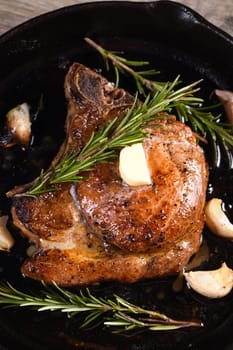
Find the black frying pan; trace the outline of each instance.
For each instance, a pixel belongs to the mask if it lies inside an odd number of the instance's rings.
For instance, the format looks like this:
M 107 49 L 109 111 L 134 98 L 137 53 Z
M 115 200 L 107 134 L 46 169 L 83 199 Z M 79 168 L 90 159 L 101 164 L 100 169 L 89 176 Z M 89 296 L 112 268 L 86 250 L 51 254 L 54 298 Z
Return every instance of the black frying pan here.
M 0 150 L 0 180 L 1 186 L 0 209 L 5 215 L 9 213 L 10 203 L 5 196 L 5 192 L 17 184 L 25 183 L 38 175 L 39 170 L 34 161 L 43 159 L 43 167 L 48 166 L 64 137 L 63 127 L 66 113 L 66 104 L 63 91 L 64 77 L 70 64 L 75 60 L 96 69 L 102 69 L 103 74 L 108 75 L 101 58 L 82 39 L 87 36 L 95 40 L 100 44 L 112 50 L 124 51 L 128 57 L 148 60 L 161 71 L 161 80 L 170 80 L 180 73 L 185 84 L 203 78 L 201 97 L 208 99 L 214 88 L 233 90 L 233 38 L 212 25 L 190 9 L 174 2 L 162 1 L 139 3 L 113 1 L 83 4 L 69 7 L 40 16 L 25 23 L 8 32 L 0 38 L 0 112 L 3 116 L 7 111 L 18 103 L 28 101 L 35 105 L 42 94 L 44 98 L 44 109 L 40 116 L 34 120 L 33 126 L 34 140 L 29 150 L 23 151 L 17 147 L 12 150 Z M 69 320 L 65 316 L 55 313 L 41 313 L 19 310 L 0 310 L 0 349 L 68 350 L 77 349 L 102 349 L 181 350 L 185 349 L 200 350 L 208 348 L 226 350 L 230 350 L 233 345 L 233 293 L 220 300 L 208 300 L 186 289 L 183 293 L 172 293 L 171 288 L 174 278 L 144 282 L 131 285 L 108 284 L 94 289 L 97 294 L 110 296 L 116 293 L 133 302 L 152 308 L 157 306 L 165 312 L 174 314 L 178 317 L 188 316 L 190 311 L 195 309 L 206 326 L 193 330 L 189 329 L 162 333 L 141 333 L 127 337 L 123 335 L 113 335 L 109 331 L 98 328 L 83 330 L 79 330 L 80 318 Z M 26 284 L 29 288 L 31 283 L 21 277 L 19 269 L 23 257 L 24 243 L 20 239 L 12 254 L 0 253 L 1 278 L 9 280 L 20 288 Z M 232 172 L 223 165 L 218 170 L 211 169 L 210 182 L 214 189 L 214 193 L 207 192 L 209 197 L 215 195 L 223 199 L 232 217 Z M 227 260 L 229 265 L 233 267 L 232 244 L 207 235 L 213 253 L 212 266 L 217 266 L 222 260 Z M 165 296 L 162 301 L 156 298 L 162 292 Z M 211 152 L 208 152 L 209 161 L 211 162 Z

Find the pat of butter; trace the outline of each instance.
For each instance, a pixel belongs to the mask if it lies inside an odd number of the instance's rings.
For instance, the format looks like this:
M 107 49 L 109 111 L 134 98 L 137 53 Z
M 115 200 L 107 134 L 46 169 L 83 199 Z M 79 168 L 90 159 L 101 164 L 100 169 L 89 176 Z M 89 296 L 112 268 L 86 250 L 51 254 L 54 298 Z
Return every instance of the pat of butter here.
M 122 149 L 120 153 L 119 160 L 119 170 L 121 178 L 129 185 L 133 186 L 148 185 L 152 183 L 149 170 L 147 163 L 145 152 L 142 143 L 138 143 L 131 146 L 127 146 Z

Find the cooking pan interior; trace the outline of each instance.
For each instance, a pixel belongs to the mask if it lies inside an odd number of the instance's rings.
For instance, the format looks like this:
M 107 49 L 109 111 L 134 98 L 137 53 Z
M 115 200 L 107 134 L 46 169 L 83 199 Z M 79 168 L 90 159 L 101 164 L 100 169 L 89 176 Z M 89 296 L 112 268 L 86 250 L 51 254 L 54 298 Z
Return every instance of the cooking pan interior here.
M 0 182 L 1 180 L 0 207 L 2 213 L 9 214 L 10 204 L 4 193 L 15 185 L 26 183 L 39 174 L 40 169 L 34 164 L 35 159 L 43 159 L 43 167 L 47 167 L 58 149 L 64 137 L 64 124 L 66 116 L 66 104 L 63 88 L 65 74 L 72 63 L 77 61 L 99 71 L 112 81 L 114 77 L 113 72 L 108 72 L 102 59 L 83 39 L 89 37 L 108 49 L 123 52 L 130 58 L 150 61 L 152 66 L 160 70 L 159 80 L 171 80 L 180 74 L 183 82 L 189 83 L 203 78 L 199 95 L 209 101 L 211 94 L 216 87 L 222 89 L 233 89 L 233 39 L 208 23 L 196 13 L 184 6 L 173 2 L 165 1 L 137 3 L 115 1 L 83 4 L 65 8 L 36 18 L 10 31 L 0 38 L 1 63 L 0 68 L 0 110 L 2 115 L 17 104 L 27 101 L 36 106 L 39 99 L 43 96 L 44 108 L 39 117 L 33 121 L 34 142 L 28 150 L 14 149 L 13 151 L 5 150 L 0 153 L 1 168 Z M 38 313 L 20 310 L 0 310 L 1 345 L 3 349 L 89 349 L 134 349 L 149 350 L 191 349 L 201 350 L 211 345 L 211 349 L 226 349 L 232 344 L 233 304 L 232 293 L 221 300 L 209 300 L 199 296 L 187 289 L 182 293 L 172 293 L 172 284 L 175 278 L 171 277 L 166 279 L 143 282 L 132 285 L 108 284 L 93 288 L 94 293 L 111 297 L 115 292 L 132 302 L 151 308 L 158 308 L 177 317 L 190 317 L 194 309 L 203 321 L 204 327 L 199 329 L 152 333 L 135 333 L 130 336 L 113 334 L 99 327 L 85 330 L 79 328 L 81 318 L 70 319 L 57 313 Z M 29 286 L 33 283 L 22 278 L 19 265 L 24 257 L 22 251 L 25 247 L 25 242 L 20 240 L 13 252 L 0 254 L 1 277 L 10 281 L 20 287 Z M 223 198 L 232 218 L 232 172 L 224 166 L 214 171 L 211 167 L 210 186 L 214 192 L 208 191 L 207 196 L 215 194 Z M 219 241 L 207 234 L 209 243 L 215 253 L 212 263 L 215 267 L 224 257 L 233 267 L 232 243 Z M 123 78 L 123 87 L 133 91 L 132 84 Z

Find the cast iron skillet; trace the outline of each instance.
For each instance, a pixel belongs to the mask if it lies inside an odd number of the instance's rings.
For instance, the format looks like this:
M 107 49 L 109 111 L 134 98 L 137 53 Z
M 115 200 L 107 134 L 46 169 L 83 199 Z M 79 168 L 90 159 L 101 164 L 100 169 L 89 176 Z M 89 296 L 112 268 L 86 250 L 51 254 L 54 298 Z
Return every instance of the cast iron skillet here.
M 2 116 L 11 108 L 17 104 L 27 101 L 35 105 L 40 95 L 44 97 L 44 109 L 33 123 L 34 138 L 29 150 L 23 151 L 17 147 L 11 150 L 0 151 L 0 180 L 1 186 L 0 209 L 3 214 L 9 214 L 10 204 L 4 194 L 12 186 L 32 180 L 40 172 L 35 161 L 42 161 L 41 166 L 46 167 L 56 152 L 64 136 L 63 127 L 66 111 L 66 104 L 63 91 L 64 76 L 70 64 L 76 60 L 93 68 L 102 69 L 102 73 L 111 78 L 98 54 L 84 42 L 83 37 L 88 36 L 109 49 L 124 51 L 128 57 L 148 60 L 161 71 L 160 79 L 170 80 L 180 73 L 185 84 L 201 78 L 204 78 L 201 95 L 208 99 L 214 88 L 233 90 L 233 39 L 228 35 L 207 22 L 195 12 L 184 6 L 173 2 L 163 1 L 142 3 L 120 2 L 115 1 L 83 4 L 69 7 L 40 16 L 13 29 L 0 38 L 0 112 Z M 133 302 L 152 308 L 157 306 L 163 311 L 177 317 L 190 316 L 190 310 L 194 310 L 204 323 L 204 328 L 162 333 L 138 333 L 128 337 L 121 335 L 112 335 L 109 331 L 98 328 L 83 330 L 79 329 L 79 318 L 70 320 L 65 317 L 55 313 L 50 314 L 19 310 L 0 311 L 0 349 L 68 350 L 77 349 L 120 349 L 163 350 L 186 349 L 199 350 L 209 348 L 214 349 L 229 350 L 233 344 L 232 330 L 233 324 L 233 293 L 220 300 L 208 300 L 185 288 L 182 293 L 171 293 L 171 287 L 174 277 L 162 280 L 144 282 L 133 285 L 108 284 L 94 289 L 96 293 L 111 296 L 114 292 Z M 225 202 L 228 213 L 232 216 L 232 172 L 227 169 L 223 160 L 219 169 L 211 170 L 210 185 L 206 196 L 220 196 Z M 0 253 L 1 278 L 9 280 L 17 286 L 21 287 L 28 282 L 22 278 L 19 271 L 24 243 L 19 241 L 11 254 Z M 210 265 L 216 268 L 224 259 L 233 269 L 232 243 L 223 241 L 205 233 L 211 250 Z M 211 162 L 211 152 L 207 153 L 208 161 Z

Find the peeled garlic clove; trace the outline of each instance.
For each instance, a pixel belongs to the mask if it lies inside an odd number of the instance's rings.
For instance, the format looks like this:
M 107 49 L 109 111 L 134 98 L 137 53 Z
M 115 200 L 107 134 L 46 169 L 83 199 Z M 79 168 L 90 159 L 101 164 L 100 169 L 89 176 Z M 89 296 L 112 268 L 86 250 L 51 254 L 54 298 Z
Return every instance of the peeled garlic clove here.
M 15 242 L 6 225 L 7 225 L 8 216 L 1 216 L 0 219 L 0 250 L 4 250 L 9 251 L 13 246 Z
M 30 116 L 29 107 L 27 103 L 22 103 L 24 104 L 19 105 L 11 110 L 7 113 L 7 127 L 9 131 L 12 135 L 15 141 L 16 142 L 22 145 L 26 145 L 29 143 L 31 135 L 31 123 Z
M 222 209 L 222 200 L 217 198 L 213 198 L 207 203 L 205 207 L 206 223 L 210 230 L 217 235 L 223 237 L 233 239 L 233 226 Z
M 126 146 L 121 150 L 119 158 L 119 170 L 121 178 L 130 186 L 151 185 L 151 179 L 149 169 L 147 163 L 145 152 L 142 143 L 138 143 L 130 146 Z
M 196 271 L 184 272 L 184 276 L 187 282 L 192 289 L 198 293 L 206 297 L 211 298 L 220 298 L 226 296 L 230 292 L 233 287 L 233 270 L 228 267 L 225 262 L 224 262 L 220 268 L 216 270 L 208 271 Z

